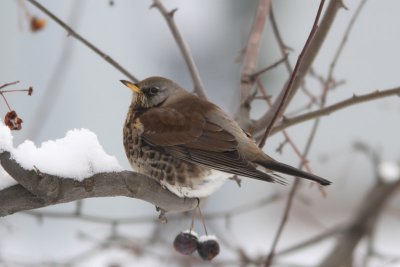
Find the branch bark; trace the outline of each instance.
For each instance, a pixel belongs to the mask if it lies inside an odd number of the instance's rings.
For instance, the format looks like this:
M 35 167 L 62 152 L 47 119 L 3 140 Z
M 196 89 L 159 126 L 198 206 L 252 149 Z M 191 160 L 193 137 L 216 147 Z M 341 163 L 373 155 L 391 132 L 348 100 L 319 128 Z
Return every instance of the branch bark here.
M 194 209 L 198 203 L 197 199 L 180 198 L 161 186 L 158 182 L 144 175 L 134 172 L 127 171 L 111 173 L 99 173 L 80 181 L 68 178 L 64 178 L 31 170 L 27 170 L 21 167 L 15 160 L 11 159 L 9 151 L 0 153 L 0 162 L 3 167 L 19 184 L 0 191 L 0 216 L 4 216 L 12 214 L 19 211 L 34 209 L 56 204 L 69 202 L 87 198 L 100 197 L 123 196 L 140 199 L 155 205 L 165 211 L 186 211 Z

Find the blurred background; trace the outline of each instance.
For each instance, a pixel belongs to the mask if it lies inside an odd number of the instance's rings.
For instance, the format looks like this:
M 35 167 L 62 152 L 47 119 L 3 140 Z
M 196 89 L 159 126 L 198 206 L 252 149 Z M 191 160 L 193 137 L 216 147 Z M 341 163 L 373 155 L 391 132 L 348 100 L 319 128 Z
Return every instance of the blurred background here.
M 125 169 L 130 169 L 122 144 L 122 128 L 132 93 L 118 81 L 126 78 L 117 70 L 72 37 L 40 11 L 25 1 L 3 0 L 0 4 L 0 84 L 20 80 L 14 88 L 34 87 L 33 96 L 10 94 L 7 100 L 24 120 L 22 131 L 13 131 L 15 146 L 28 138 L 38 145 L 44 141 L 63 137 L 69 129 L 86 128 L 94 132 L 107 153 L 116 156 Z M 180 257 L 173 249 L 172 242 L 176 234 L 190 226 L 190 216 L 173 216 L 167 225 L 159 225 L 154 207 L 148 203 L 133 199 L 116 197 L 84 200 L 81 204 L 82 214 L 110 219 L 105 221 L 70 217 L 39 216 L 23 212 L 0 219 L 0 266 L 183 266 L 212 265 L 199 260 Z M 365 155 L 354 150 L 354 142 L 361 142 L 377 152 L 382 161 L 398 163 L 400 159 L 399 141 L 400 131 L 400 102 L 397 96 L 347 108 L 322 119 L 308 158 L 313 172 L 334 182 L 324 198 L 317 188 L 304 183 L 295 200 L 288 224 L 277 247 L 277 252 L 350 220 L 375 182 L 374 167 Z M 69 24 L 74 29 L 140 79 L 156 75 L 168 77 L 192 91 L 192 83 L 187 68 L 164 19 L 156 9 L 149 9 L 152 1 L 104 0 L 68 0 L 60 1 L 40 0 L 43 5 Z M 245 46 L 254 17 L 258 1 L 164 0 L 167 9 L 178 8 L 175 19 L 197 63 L 210 99 L 234 116 L 239 104 L 240 53 Z M 327 104 L 332 104 L 352 96 L 399 86 L 400 39 L 399 0 L 368 0 L 356 22 L 334 73 L 335 80 L 345 82 L 329 93 Z M 238 248 L 253 259 L 267 255 L 281 219 L 292 179 L 288 178 L 289 186 L 285 187 L 244 179 L 240 188 L 230 180 L 210 198 L 204 210 L 204 214 L 221 214 L 207 221 L 211 233 L 222 240 L 222 251 L 214 264 L 238 266 Z M 275 16 L 285 43 L 292 49 L 288 57 L 294 65 L 311 28 L 319 1 L 297 0 L 273 1 Z M 372 257 L 368 266 L 400 266 L 399 194 L 393 196 L 379 218 L 373 244 L 386 257 Z M 312 69 L 317 73 L 325 76 L 346 28 L 360 1 L 345 1 L 347 10 L 340 10 Z M 321 243 L 278 258 L 275 266 L 313 266 L 332 250 L 336 239 L 330 238 Z M 259 59 L 260 69 L 282 58 L 268 21 Z M 275 151 L 285 138 L 279 133 L 268 139 L 265 149 L 271 156 L 294 166 L 299 165 L 299 159 L 288 145 L 281 154 Z M 276 95 L 287 81 L 288 73 L 281 65 L 262 76 L 269 94 Z M 312 125 L 311 121 L 288 129 L 288 133 L 299 148 L 304 148 Z M 26 12 L 46 20 L 46 28 L 37 32 L 30 31 Z M 76 202 L 46 208 L 39 211 L 64 214 L 76 211 Z M 362 241 L 357 249 L 354 266 L 363 266 L 368 241 Z M 303 107 L 307 99 L 300 91 L 288 109 L 289 113 Z M 307 88 L 318 97 L 322 91 L 321 85 L 315 78 L 307 77 Z M 268 108 L 261 100 L 253 105 L 252 116 L 258 119 Z M 279 199 L 267 205 L 252 204 L 277 195 Z M 4 102 L 0 107 L 1 117 L 8 111 Z M 202 233 L 201 223 L 196 222 L 196 231 Z M 145 218 L 125 222 L 123 218 Z M 245 212 L 239 209 L 244 205 L 249 205 Z

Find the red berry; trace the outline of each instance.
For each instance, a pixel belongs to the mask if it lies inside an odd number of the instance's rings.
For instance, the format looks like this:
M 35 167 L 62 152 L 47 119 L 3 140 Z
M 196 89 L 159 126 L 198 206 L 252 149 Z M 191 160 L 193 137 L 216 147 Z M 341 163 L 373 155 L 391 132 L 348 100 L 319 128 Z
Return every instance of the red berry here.
M 215 238 L 211 236 L 211 237 L 205 236 L 207 237 L 201 237 L 197 248 L 198 253 L 203 260 L 207 260 L 209 261 L 211 260 L 219 254 L 220 250 L 219 244 Z
M 185 231 L 178 234 L 175 239 L 173 245 L 174 243 L 174 246 L 175 250 L 182 254 L 186 255 L 190 255 L 191 254 L 197 249 L 198 243 L 198 238 L 196 233 L 192 231 L 188 230 L 190 231 Z

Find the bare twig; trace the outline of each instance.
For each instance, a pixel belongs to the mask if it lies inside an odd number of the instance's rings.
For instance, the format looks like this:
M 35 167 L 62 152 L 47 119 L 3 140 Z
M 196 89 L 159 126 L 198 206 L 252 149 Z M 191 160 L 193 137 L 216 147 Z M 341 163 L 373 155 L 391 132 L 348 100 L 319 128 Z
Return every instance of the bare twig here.
M 153 0 L 153 4 L 152 6 L 157 8 L 164 17 L 180 50 L 187 65 L 194 84 L 194 90 L 197 95 L 202 98 L 207 99 L 207 95 L 197 67 L 194 61 L 193 57 L 187 44 L 179 30 L 175 22 L 173 17 L 177 9 L 173 9 L 172 11 L 168 11 L 161 2 L 160 0 Z
M 282 56 L 289 53 L 287 52 L 290 50 L 283 40 L 282 36 L 281 35 L 276 21 L 273 8 L 271 8 L 270 19 L 272 27 L 273 32 L 278 44 Z M 301 88 L 304 93 L 310 98 L 312 103 L 316 101 L 316 100 L 315 96 L 311 94 L 305 86 L 304 80 L 303 80 L 300 85 Z M 288 56 L 284 62 L 287 70 L 290 75 L 293 71 L 293 69 L 291 65 Z
M 25 133 L 31 140 L 36 140 L 36 139 L 44 128 L 43 126 L 47 122 L 49 115 L 56 104 L 62 88 L 62 81 L 65 76 L 65 72 L 70 65 L 73 49 L 73 44 L 76 42 L 72 42 L 68 39 L 63 42 L 60 54 L 55 65 L 52 69 L 52 73 L 48 76 L 50 77 L 46 86 L 43 90 L 42 97 L 39 104 L 32 117 L 32 122 L 28 124 L 31 126 Z M 82 13 L 84 10 L 84 1 L 75 1 L 71 7 L 69 17 L 67 21 L 69 26 L 75 28 L 79 23 Z
M 302 51 L 299 56 L 292 74 L 290 79 L 284 92 L 280 103 L 275 111 L 275 114 L 273 115 L 261 140 L 260 145 L 263 146 L 277 118 L 283 110 L 285 102 L 287 99 L 294 83 L 294 81 L 305 53 L 309 49 L 311 41 L 314 37 L 315 32 L 318 28 L 319 19 L 324 5 L 325 0 L 321 0 L 312 28 Z M 287 222 L 292 205 L 295 194 L 300 183 L 300 179 L 296 178 L 288 197 L 283 216 L 282 218 L 269 253 L 266 260 L 265 265 L 267 267 L 271 266 L 275 253 L 276 247 L 285 226 Z M 302 158 L 306 158 L 310 149 L 312 140 L 313 140 L 316 128 L 314 128 L 309 138 Z M 304 166 L 303 161 L 300 164 L 300 168 Z
M 281 256 L 295 252 L 296 252 L 301 249 L 304 249 L 308 247 L 316 244 L 323 241 L 328 238 L 330 238 L 339 234 L 343 232 L 346 228 L 343 224 L 339 226 L 330 228 L 330 229 L 318 235 L 306 240 L 301 242 L 298 244 L 292 246 L 285 249 L 283 249 L 276 253 L 276 256 Z
M 288 55 L 289 54 L 285 54 L 282 59 L 281 59 L 266 67 L 250 75 L 251 79 L 254 80 L 261 75 L 274 68 L 278 66 L 282 63 L 287 61 Z
M 274 254 L 274 244 L 276 247 L 277 240 L 278 240 L 283 228 L 287 221 L 289 211 L 290 211 L 292 200 L 293 202 L 295 192 L 296 192 L 299 182 L 298 177 L 294 184 L 290 193 L 284 215 L 279 228 L 270 253 L 267 259 L 266 265 L 269 266 L 268 263 L 271 264 L 272 262 L 272 258 Z M 326 102 L 326 98 L 330 87 L 330 82 L 332 79 L 332 75 L 334 67 L 343 49 L 344 43 L 342 42 L 332 62 L 335 62 L 331 66 L 328 76 L 329 80 L 325 82 L 324 87 L 323 93 L 320 102 L 320 106 L 322 109 Z M 309 154 L 310 149 L 318 128 L 320 120 L 318 117 L 314 122 L 309 138 L 308 138 L 304 153 L 304 158 Z M 326 262 L 321 266 L 336 266 L 345 265 L 349 263 L 346 258 L 341 264 L 334 264 Z M 349 30 L 344 33 L 344 40 L 349 35 Z M 351 28 L 354 23 L 354 20 L 349 23 L 348 29 Z M 338 256 L 334 252 L 332 255 Z M 354 16 L 357 17 L 358 13 Z M 302 164 L 299 165 L 302 167 Z
M 81 42 L 97 54 L 107 62 L 110 64 L 122 73 L 132 81 L 137 82 L 138 80 L 137 78 L 130 73 L 112 58 L 106 54 L 98 48 L 76 32 L 69 26 L 54 14 L 51 12 L 46 8 L 35 0 L 26 0 L 43 12 L 47 15 L 63 28 L 67 31 L 68 35 L 72 36 Z
M 293 91 L 294 82 L 305 55 L 307 51 L 310 47 L 310 45 L 319 26 L 318 27 L 319 20 L 325 1 L 321 0 L 313 25 L 305 44 L 299 56 L 294 69 L 288 82 L 281 99 L 279 104 L 274 111 L 275 112 L 271 118 L 268 122 L 267 127 L 262 138 L 261 137 L 260 146 L 263 147 L 267 138 L 269 135 L 274 125 L 277 118 L 281 115 L 283 111 L 285 106 L 285 102 L 287 101 L 291 91 Z
M 294 183 L 289 194 L 285 207 L 284 213 L 275 236 L 269 253 L 265 262 L 265 267 L 269 267 L 272 263 L 275 256 L 275 250 L 281 235 L 288 219 L 291 208 L 293 202 L 292 201 L 294 197 L 295 193 L 300 182 L 299 178 L 296 178 Z
M 307 170 L 307 171 L 311 172 L 311 170 L 308 164 L 308 162 L 299 149 L 293 141 L 285 130 L 283 130 L 282 133 L 284 135 L 285 139 L 289 144 L 295 152 L 298 157 L 299 157 L 301 161 L 304 165 Z M 266 96 L 266 91 L 263 85 L 259 79 L 256 81 L 258 88 L 260 91 L 262 95 Z M 267 103 L 268 103 L 270 107 L 272 104 L 270 100 L 271 99 L 267 99 Z
M 315 111 L 310 112 L 291 118 L 284 119 L 284 120 L 272 129 L 271 133 L 273 134 L 287 128 L 318 117 L 330 115 L 332 113 L 341 110 L 350 106 L 391 96 L 396 96 L 394 95 L 400 96 L 400 87 L 395 87 L 397 88 L 382 90 L 383 91 L 378 90 L 371 93 L 366 94 L 362 95 L 354 95 L 350 98 L 332 105 L 325 107 Z
M 12 82 L 6 83 L 0 86 L 0 89 L 4 88 L 8 86 L 14 85 L 19 83 L 19 81 L 16 81 Z
M 383 210 L 387 202 L 400 188 L 400 180 L 389 183 L 376 183 L 366 195 L 361 205 L 353 219 L 348 225 L 346 230 L 344 231 L 332 250 L 318 266 L 320 267 L 333 266 L 351 266 L 351 261 L 354 250 L 361 239 L 375 227 L 378 217 Z
M 332 81 L 333 77 L 333 73 L 337 63 L 348 40 L 351 31 L 358 17 L 361 12 L 367 1 L 368 0 L 362 0 L 358 6 L 348 25 L 340 43 L 337 49 L 333 59 L 330 65 L 328 76 L 326 82 L 330 84 Z

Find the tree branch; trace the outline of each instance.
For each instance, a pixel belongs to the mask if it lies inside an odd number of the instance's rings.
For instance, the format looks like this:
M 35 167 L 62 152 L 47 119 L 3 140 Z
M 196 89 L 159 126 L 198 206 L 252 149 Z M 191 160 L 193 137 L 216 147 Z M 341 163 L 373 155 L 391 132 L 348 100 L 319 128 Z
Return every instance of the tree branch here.
M 349 224 L 347 230 L 344 231 L 332 250 L 318 266 L 322 267 L 329 266 L 352 266 L 351 262 L 353 257 L 354 251 L 357 245 L 360 241 L 369 231 L 375 227 L 378 216 L 382 212 L 385 205 L 388 200 L 400 187 L 400 180 L 390 183 L 377 183 L 367 194 L 362 202 L 362 204 L 357 213 Z
M 354 95 L 348 99 L 315 111 L 309 112 L 292 118 L 284 119 L 275 127 L 272 130 L 271 134 L 278 132 L 291 126 L 299 124 L 309 120 L 324 116 L 330 115 L 332 113 L 348 107 L 354 105 L 387 97 L 396 95 L 400 96 L 400 87 L 396 87 L 396 88 L 384 90 L 380 91 L 378 90 L 374 92 L 358 96 Z
M 33 209 L 61 203 L 69 202 L 81 199 L 97 197 L 123 196 L 140 199 L 151 203 L 165 211 L 185 211 L 194 209 L 198 203 L 197 199 L 180 198 L 161 186 L 158 182 L 144 175 L 134 172 L 126 171 L 111 173 L 99 173 L 87 178 L 82 181 L 78 181 L 73 179 L 60 177 L 22 168 L 15 160 L 11 159 L 9 151 L 0 153 L 0 162 L 3 167 L 19 184 L 0 191 L 0 216 L 5 216 L 20 211 Z
M 300 65 L 301 65 L 305 55 L 310 47 L 311 42 L 313 39 L 318 28 L 319 19 L 321 15 L 325 0 L 321 0 L 319 5 L 315 19 L 312 28 L 310 32 L 303 48 L 299 56 L 294 69 L 291 75 L 286 87 L 283 91 L 283 94 L 281 99 L 269 121 L 266 123 L 267 127 L 261 140 L 259 146 L 262 147 L 265 145 L 266 140 L 270 133 L 274 125 L 276 120 L 282 113 L 285 107 L 285 103 L 286 103 L 289 97 L 290 93 L 293 89 L 295 79 L 298 74 Z
M 173 9 L 172 11 L 168 11 L 164 6 L 159 0 L 153 0 L 153 4 L 152 7 L 156 7 L 158 9 L 165 19 L 180 50 L 187 65 L 194 84 L 194 90 L 197 95 L 203 99 L 207 99 L 207 95 L 197 67 L 194 61 L 193 57 L 187 44 L 179 30 L 175 22 L 173 17 L 177 9 Z
M 241 94 L 240 103 L 240 107 L 236 116 L 236 119 L 243 129 L 249 129 L 250 123 L 250 106 L 248 102 L 249 97 L 251 89 L 253 85 L 254 81 L 251 77 L 256 71 L 259 56 L 259 52 L 261 44 L 261 41 L 265 26 L 267 18 L 270 12 L 271 6 L 271 0 L 259 0 L 256 14 L 247 44 L 245 48 L 241 77 L 240 90 Z
M 138 82 L 138 79 L 130 73 L 112 58 L 106 54 L 98 48 L 83 37 L 76 32 L 64 22 L 54 14 L 35 0 L 26 0 L 36 7 L 40 10 L 47 15 L 63 28 L 67 31 L 68 35 L 72 36 L 81 42 L 101 57 L 107 62 L 113 66 L 131 80 L 131 81 Z

